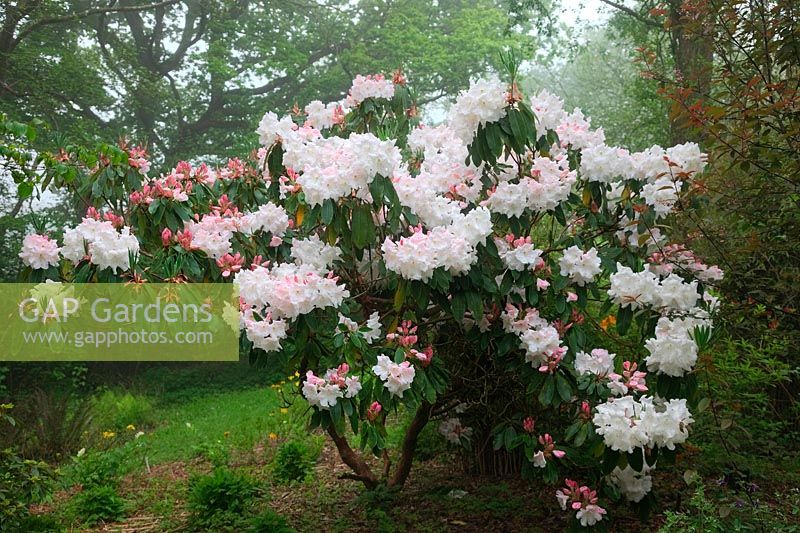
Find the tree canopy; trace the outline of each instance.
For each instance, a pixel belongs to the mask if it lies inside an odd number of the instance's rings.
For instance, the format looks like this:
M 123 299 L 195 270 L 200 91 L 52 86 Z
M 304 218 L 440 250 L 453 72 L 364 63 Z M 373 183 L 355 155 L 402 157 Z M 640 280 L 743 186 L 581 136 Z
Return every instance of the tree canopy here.
M 474 75 L 497 66 L 501 49 L 530 47 L 533 41 L 518 18 L 511 24 L 505 3 L 498 0 L 461 1 L 365 0 L 350 3 L 291 0 L 158 1 L 122 0 L 110 3 L 47 1 L 6 2 L 0 25 L 0 104 L 13 119 L 42 118 L 75 141 L 126 136 L 147 144 L 158 160 L 168 165 L 182 159 L 236 153 L 243 155 L 252 148 L 252 133 L 263 109 L 289 109 L 296 103 L 316 98 L 331 100 L 343 96 L 355 74 L 404 70 L 414 78 L 421 103 L 455 94 Z

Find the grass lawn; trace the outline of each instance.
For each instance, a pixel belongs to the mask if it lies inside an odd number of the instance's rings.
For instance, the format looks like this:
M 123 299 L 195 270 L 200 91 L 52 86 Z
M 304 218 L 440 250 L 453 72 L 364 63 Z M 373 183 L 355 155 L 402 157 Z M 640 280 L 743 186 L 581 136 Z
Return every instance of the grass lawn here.
M 554 500 L 555 487 L 536 481 L 474 477 L 463 474 L 458 450 L 442 445 L 433 425 L 423 435 L 424 460 L 417 461 L 405 489 L 397 495 L 385 491 L 365 492 L 359 483 L 337 478 L 349 469 L 341 462 L 332 443 L 322 434 L 308 435 L 306 428 L 309 412 L 307 404 L 291 392 L 291 386 L 259 384 L 239 366 L 227 366 L 225 371 L 238 375 L 237 380 L 223 374 L 217 379 L 206 369 L 188 369 L 174 373 L 174 384 L 168 379 L 127 384 L 125 390 L 133 392 L 134 400 L 125 400 L 121 392 L 111 396 L 118 404 L 150 407 L 128 409 L 135 429 L 116 427 L 113 437 L 95 439 L 96 444 L 79 462 L 120 458 L 115 491 L 124 501 L 124 512 L 115 519 L 86 524 L 86 512 L 75 508 L 83 487 L 77 482 L 81 467 L 68 463 L 62 468 L 64 486 L 51 503 L 37 507 L 34 513 L 52 516 L 65 531 L 289 531 L 267 524 L 254 528 L 235 521 L 200 528 L 192 520 L 191 480 L 211 474 L 218 466 L 252 481 L 255 491 L 248 496 L 247 517 L 278 513 L 294 531 L 333 531 L 352 532 L 391 531 L 469 532 L 566 531 L 568 514 L 561 511 Z M 609 506 L 614 515 L 613 531 L 687 531 L 729 531 L 731 522 L 720 523 L 720 515 L 743 518 L 741 531 L 754 530 L 747 525 L 762 519 L 766 525 L 756 531 L 800 531 L 800 471 L 796 457 L 772 457 L 773 469 L 754 471 L 752 481 L 760 485 L 752 505 L 736 487 L 716 484 L 722 459 L 709 449 L 689 448 L 674 467 L 660 468 L 654 478 L 662 509 L 683 509 L 687 514 L 671 517 L 659 512 L 644 526 L 624 503 Z M 278 451 L 297 443 L 303 451 L 308 471 L 301 481 L 285 482 L 274 475 Z M 686 470 L 696 470 L 703 483 L 688 487 L 683 478 Z M 391 431 L 389 441 L 398 441 L 399 429 Z M 116 418 L 122 426 L 127 421 L 124 415 Z M 145 434 L 135 440 L 138 430 Z

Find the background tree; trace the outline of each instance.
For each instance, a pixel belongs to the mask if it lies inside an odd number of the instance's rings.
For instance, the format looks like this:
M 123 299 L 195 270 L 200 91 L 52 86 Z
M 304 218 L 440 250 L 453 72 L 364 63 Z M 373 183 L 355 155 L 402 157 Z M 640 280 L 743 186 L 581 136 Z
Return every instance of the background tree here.
M 429 2 L 420 0 L 364 0 L 354 3 L 305 1 L 168 1 L 143 3 L 139 0 L 121 0 L 102 8 L 91 3 L 39 2 L 17 3 L 5 11 L 0 49 L 0 101 L 14 119 L 43 118 L 76 140 L 127 135 L 147 143 L 159 162 L 169 165 L 198 156 L 243 155 L 253 148 L 252 135 L 263 109 L 289 110 L 294 103 L 307 101 L 313 97 L 329 101 L 343 96 L 356 73 L 391 72 L 402 66 L 416 81 L 421 103 L 452 95 L 475 74 L 496 66 L 501 49 L 531 45 L 531 38 L 523 36 L 524 21 L 516 21 L 512 33 L 505 4 L 495 0 Z

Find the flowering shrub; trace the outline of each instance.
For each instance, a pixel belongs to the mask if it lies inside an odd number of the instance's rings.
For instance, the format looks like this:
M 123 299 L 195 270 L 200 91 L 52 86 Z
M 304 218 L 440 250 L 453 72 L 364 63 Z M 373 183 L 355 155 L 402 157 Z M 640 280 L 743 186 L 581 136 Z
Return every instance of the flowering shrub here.
M 550 483 L 563 479 L 560 471 L 578 463 L 591 473 L 595 491 L 571 481 L 557 495 L 562 507 L 576 511 L 575 522 L 588 527 L 604 519 L 600 496 L 649 504 L 650 471 L 687 439 L 696 398 L 692 368 L 709 339 L 714 301 L 706 285 L 723 274 L 667 238 L 669 214 L 693 193 L 691 180 L 705 165 L 704 155 L 692 144 L 634 152 L 604 145 L 604 134 L 577 110 L 567 114 L 560 100 L 544 91 L 527 101 L 518 91 L 512 67 L 510 85 L 495 78 L 475 82 L 457 98 L 445 125 L 422 126 L 403 75 L 357 77 L 348 96 L 338 103 L 314 102 L 284 118 L 267 112 L 257 129 L 261 144 L 254 167 L 235 159 L 220 169 L 181 163 L 168 174 L 149 178 L 141 150 L 127 157 L 136 180 L 98 169 L 89 180 L 96 206 L 120 206 L 112 213 L 93 209 L 78 227 L 66 231 L 57 275 L 74 281 L 147 280 L 238 283 L 240 290 L 241 348 L 256 364 L 281 366 L 305 376 L 299 388 L 313 410 L 311 425 L 327 430 L 355 478 L 370 486 L 402 486 L 409 473 L 418 434 L 432 417 L 443 419 L 440 431 L 451 443 L 468 446 L 474 432 L 458 416 L 481 406 L 459 403 L 456 370 L 464 360 L 487 356 L 526 384 L 527 414 L 497 417 L 495 448 L 519 449 Z M 393 473 L 386 443 L 387 415 L 403 408 L 413 412 Z M 32 269 L 50 267 L 56 258 L 50 239 L 29 238 L 21 256 Z M 382 478 L 346 439 L 348 429 L 360 437 L 360 446 L 385 459 Z M 630 346 L 630 356 L 614 355 L 596 341 L 602 335 Z M 531 415 L 547 412 L 558 424 L 546 428 Z

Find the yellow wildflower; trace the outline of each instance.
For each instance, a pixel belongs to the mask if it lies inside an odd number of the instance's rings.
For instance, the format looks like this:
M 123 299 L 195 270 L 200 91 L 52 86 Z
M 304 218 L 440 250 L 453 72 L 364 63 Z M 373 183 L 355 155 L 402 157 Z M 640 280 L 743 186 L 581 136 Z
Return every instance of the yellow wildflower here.
M 278 439 L 278 435 L 274 433 L 269 433 L 269 439 L 272 440 L 276 440 Z
M 104 431 L 102 434 L 103 438 L 105 439 L 109 439 L 115 437 L 115 432 L 109 431 Z
M 128 424 L 130 425 L 127 425 L 126 429 L 130 431 L 135 431 L 136 429 L 134 425 L 132 424 Z

